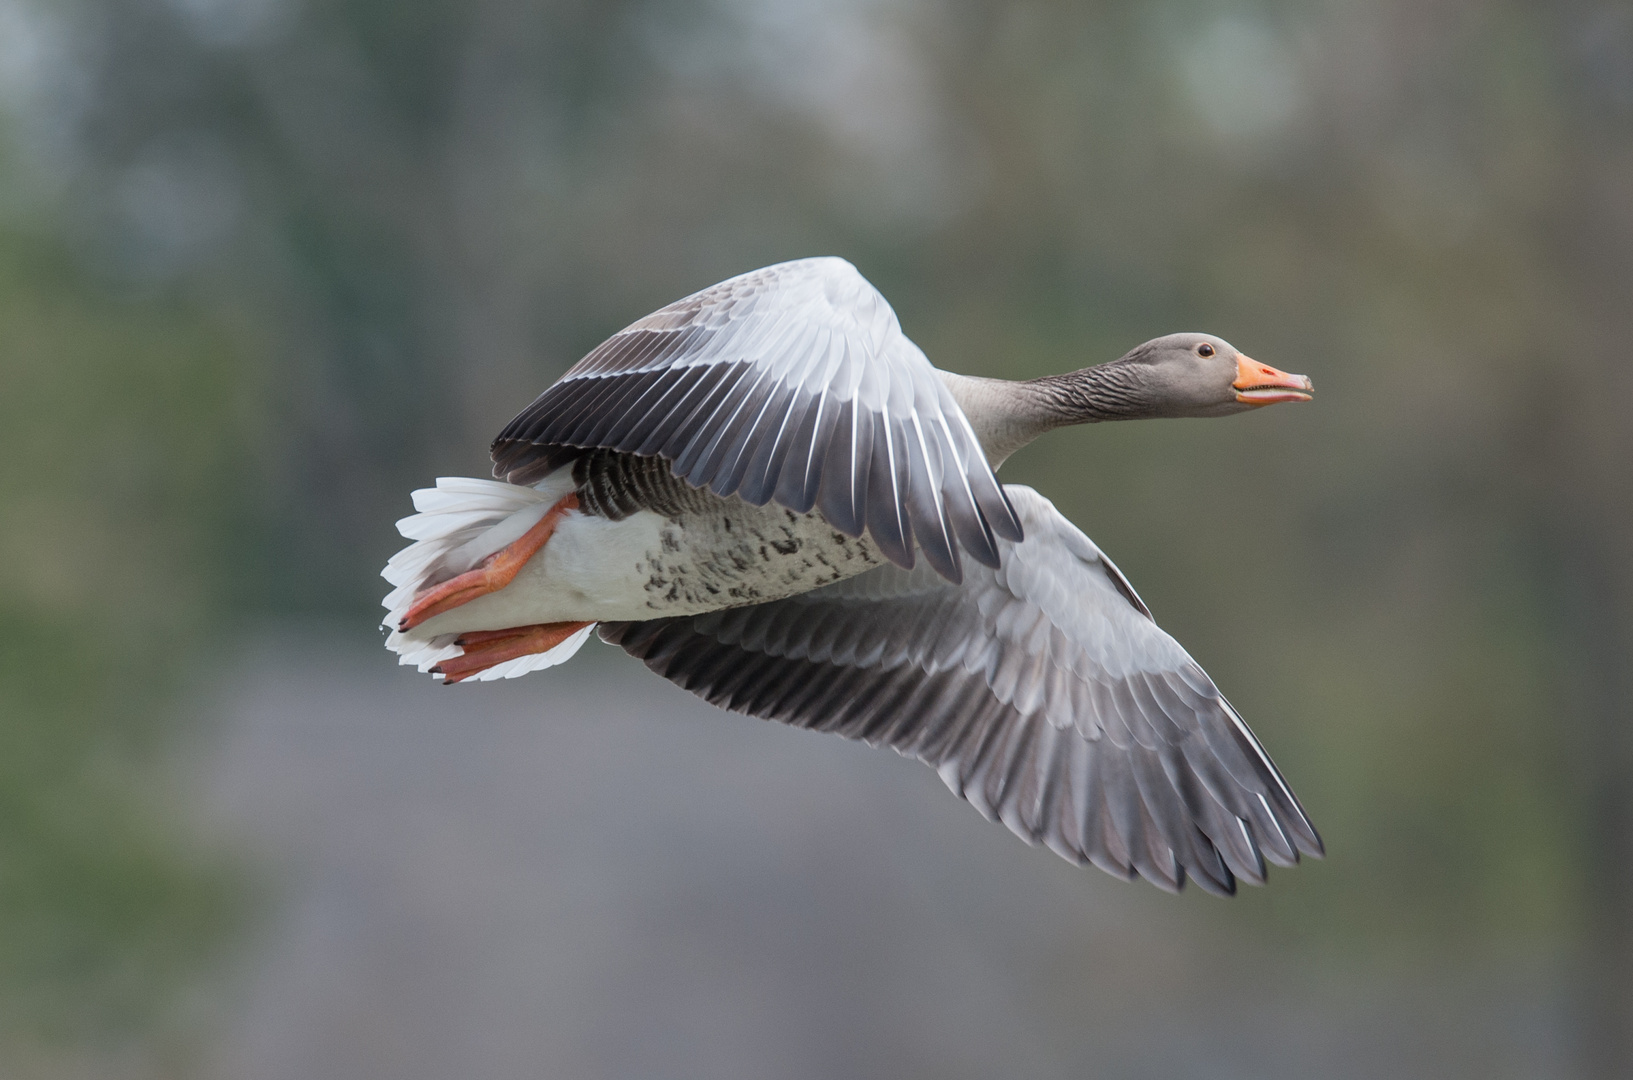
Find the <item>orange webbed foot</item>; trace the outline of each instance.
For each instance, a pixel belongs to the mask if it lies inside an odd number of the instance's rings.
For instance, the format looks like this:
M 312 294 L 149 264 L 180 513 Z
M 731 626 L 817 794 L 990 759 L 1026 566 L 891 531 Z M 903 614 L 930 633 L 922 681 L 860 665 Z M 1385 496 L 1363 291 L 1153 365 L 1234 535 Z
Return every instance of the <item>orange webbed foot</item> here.
M 430 673 L 443 675 L 445 684 L 455 684 L 505 661 L 527 655 L 548 652 L 591 623 L 587 622 L 559 622 L 485 631 L 470 632 L 459 636 L 454 642 L 464 650 L 463 655 L 441 661 L 430 669 Z

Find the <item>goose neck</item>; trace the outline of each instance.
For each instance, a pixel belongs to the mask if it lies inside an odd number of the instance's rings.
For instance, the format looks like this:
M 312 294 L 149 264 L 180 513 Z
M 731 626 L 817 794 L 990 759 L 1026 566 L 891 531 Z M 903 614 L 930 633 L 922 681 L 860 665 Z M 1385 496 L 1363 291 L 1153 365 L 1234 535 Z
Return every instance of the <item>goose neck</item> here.
M 1024 381 L 971 377 L 941 372 L 942 379 L 964 412 L 994 469 L 1011 455 L 1046 432 L 1062 426 L 1111 420 L 1132 419 L 1151 415 L 1149 403 L 1128 365 L 1116 362 L 1074 372 Z

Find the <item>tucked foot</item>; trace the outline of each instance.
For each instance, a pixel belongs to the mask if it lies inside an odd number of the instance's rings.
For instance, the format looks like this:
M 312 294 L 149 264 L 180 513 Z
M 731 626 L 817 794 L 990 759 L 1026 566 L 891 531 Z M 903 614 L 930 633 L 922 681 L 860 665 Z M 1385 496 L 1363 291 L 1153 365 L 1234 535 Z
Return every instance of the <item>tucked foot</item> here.
M 522 656 L 546 652 L 556 647 L 590 623 L 586 622 L 559 622 L 461 634 L 454 642 L 464 650 L 463 655 L 444 660 L 429 669 L 431 673 L 444 675 L 444 684 L 450 685 L 464 680 L 498 664 Z
M 485 559 L 479 566 L 430 588 L 418 595 L 400 622 L 398 629 L 405 632 L 435 616 L 505 587 L 535 553 L 546 544 L 564 513 L 578 506 L 577 493 L 571 493 L 558 502 L 533 526 L 516 541 Z

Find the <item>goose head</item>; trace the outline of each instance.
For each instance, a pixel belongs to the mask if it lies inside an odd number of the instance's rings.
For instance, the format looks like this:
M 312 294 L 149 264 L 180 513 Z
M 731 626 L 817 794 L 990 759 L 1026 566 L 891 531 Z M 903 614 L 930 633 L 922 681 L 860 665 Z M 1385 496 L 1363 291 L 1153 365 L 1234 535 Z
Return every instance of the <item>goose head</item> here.
M 1290 374 L 1250 358 L 1221 338 L 1207 334 L 1183 333 L 1157 338 L 1138 347 L 1105 368 L 1118 369 L 1111 385 L 1120 385 L 1133 400 L 1128 403 L 1136 414 L 1145 417 L 1216 417 L 1249 410 L 1274 403 L 1311 400 L 1314 386 L 1307 376 Z
M 1224 416 L 1282 402 L 1312 400 L 1313 384 L 1307 376 L 1290 374 L 1250 358 L 1218 336 L 1184 332 L 1150 340 L 1112 362 L 1068 373 L 1019 382 L 968 377 L 942 372 L 942 380 L 965 413 L 993 468 L 1046 431 L 1068 425 L 1130 419 Z

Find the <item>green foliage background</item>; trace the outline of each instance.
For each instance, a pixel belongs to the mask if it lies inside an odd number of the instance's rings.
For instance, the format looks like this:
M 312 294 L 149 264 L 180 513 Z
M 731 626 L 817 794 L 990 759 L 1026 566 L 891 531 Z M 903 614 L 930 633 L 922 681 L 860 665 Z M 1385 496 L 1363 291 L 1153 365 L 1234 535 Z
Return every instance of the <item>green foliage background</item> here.
M 0 920 L 0 1035 L 26 1044 L 111 1046 L 134 1037 L 169 1039 L 188 1023 L 178 990 L 217 955 L 237 917 L 237 875 L 229 857 L 179 835 L 173 796 L 155 784 L 156 752 L 177 730 L 173 703 L 187 661 L 198 656 L 205 631 L 219 620 L 224 541 L 242 507 L 251 414 L 247 370 L 222 327 L 173 299 L 123 296 L 91 279 L 51 240 L 12 231 L 0 235 L 0 506 L 0 575 Z

